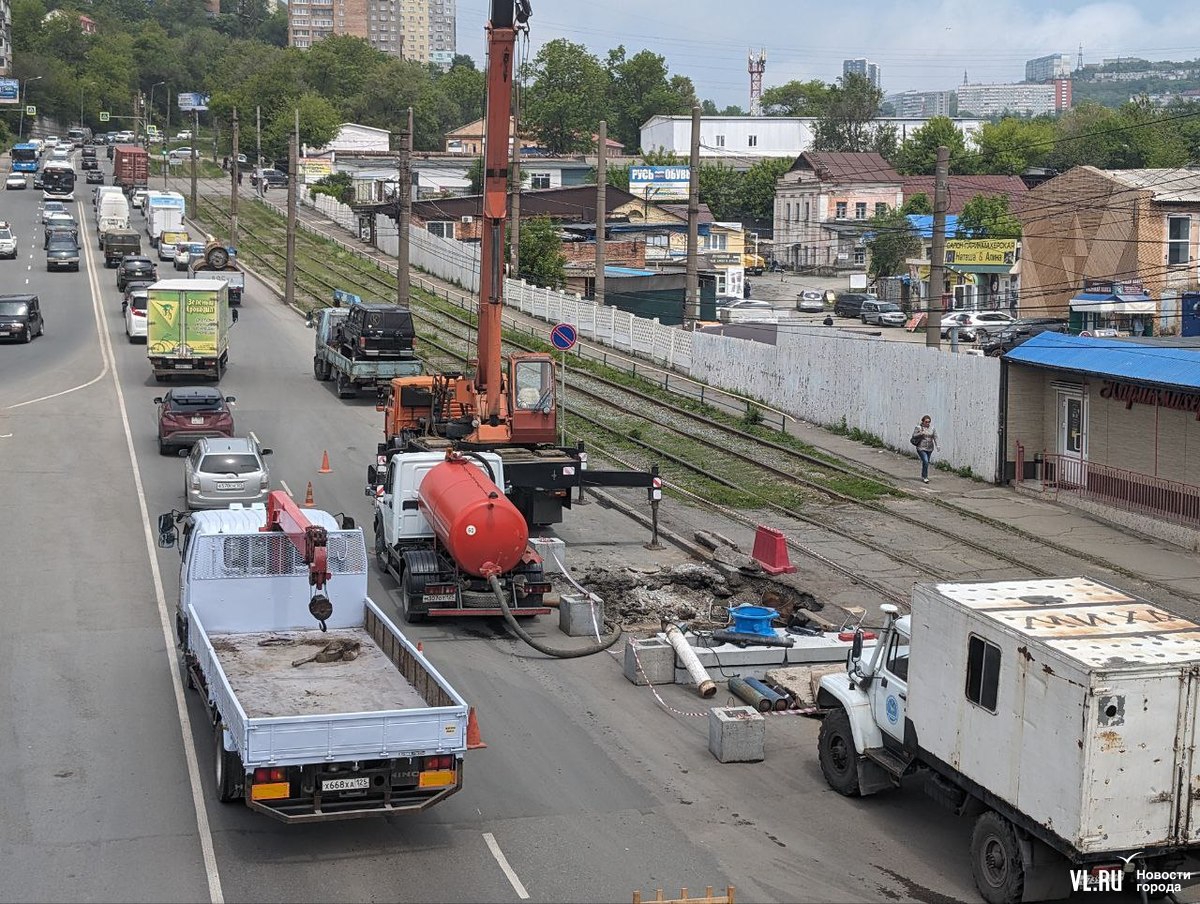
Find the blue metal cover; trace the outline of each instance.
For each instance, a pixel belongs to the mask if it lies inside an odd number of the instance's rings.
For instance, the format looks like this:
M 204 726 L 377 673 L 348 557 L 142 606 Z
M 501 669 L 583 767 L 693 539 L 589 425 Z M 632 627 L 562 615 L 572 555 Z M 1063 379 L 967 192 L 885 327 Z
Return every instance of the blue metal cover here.
M 1030 365 L 1166 386 L 1200 389 L 1200 350 L 1193 348 L 1151 345 L 1114 339 L 1088 338 L 1046 331 L 1032 337 L 1004 355 L 1005 360 Z

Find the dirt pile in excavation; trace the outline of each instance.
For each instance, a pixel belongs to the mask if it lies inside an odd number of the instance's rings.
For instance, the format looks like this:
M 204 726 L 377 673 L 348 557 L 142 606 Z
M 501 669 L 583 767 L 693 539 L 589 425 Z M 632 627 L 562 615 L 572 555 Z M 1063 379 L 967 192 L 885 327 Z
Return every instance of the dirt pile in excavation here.
M 760 577 L 738 574 L 727 574 L 708 564 L 684 563 L 661 569 L 643 569 L 623 567 L 592 567 L 574 575 L 581 585 L 604 600 L 607 617 L 618 619 L 628 630 L 659 629 L 662 621 L 687 622 L 706 627 L 720 627 L 728 622 L 728 608 L 744 604 L 762 605 L 777 609 L 785 622 L 796 609 L 818 611 L 822 606 L 811 594 Z

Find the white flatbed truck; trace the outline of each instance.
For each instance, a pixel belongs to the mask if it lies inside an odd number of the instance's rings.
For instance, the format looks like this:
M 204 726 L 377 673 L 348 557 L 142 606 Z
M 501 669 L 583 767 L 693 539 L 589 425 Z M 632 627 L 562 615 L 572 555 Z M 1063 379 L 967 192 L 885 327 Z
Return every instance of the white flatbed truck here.
M 469 710 L 464 700 L 367 595 L 367 551 L 361 530 L 320 510 L 300 509 L 278 490 L 266 505 L 166 514 L 159 518 L 159 545 L 173 546 L 182 524 L 180 587 L 176 626 L 185 678 L 205 698 L 212 718 L 216 797 L 223 802 L 242 801 L 251 808 L 291 824 L 425 810 L 461 789 Z

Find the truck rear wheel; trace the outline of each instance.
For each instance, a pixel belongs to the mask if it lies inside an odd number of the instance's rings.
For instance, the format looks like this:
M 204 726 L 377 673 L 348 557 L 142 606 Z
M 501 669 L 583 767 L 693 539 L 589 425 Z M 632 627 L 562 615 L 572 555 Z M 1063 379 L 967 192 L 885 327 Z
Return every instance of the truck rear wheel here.
M 225 750 L 223 737 L 224 733 L 224 724 L 218 720 L 214 726 L 214 771 L 215 783 L 218 799 L 225 804 L 242 798 L 242 786 L 244 782 L 243 768 L 239 757 L 236 753 Z
M 412 605 L 412 591 L 411 587 L 412 579 L 407 569 L 401 573 L 400 588 L 400 609 L 403 620 L 409 624 L 416 624 L 425 621 L 425 613 L 413 612 Z
M 1022 900 L 1025 880 L 1023 858 L 1014 827 L 1009 821 L 994 811 L 989 810 L 978 817 L 973 830 L 971 844 L 972 873 L 978 890 L 987 904 L 1016 904 Z
M 857 761 L 858 753 L 855 747 L 849 717 L 845 710 L 839 707 L 827 713 L 822 721 L 818 738 L 819 760 L 824 777 L 832 789 L 845 796 L 857 796 L 859 792 Z

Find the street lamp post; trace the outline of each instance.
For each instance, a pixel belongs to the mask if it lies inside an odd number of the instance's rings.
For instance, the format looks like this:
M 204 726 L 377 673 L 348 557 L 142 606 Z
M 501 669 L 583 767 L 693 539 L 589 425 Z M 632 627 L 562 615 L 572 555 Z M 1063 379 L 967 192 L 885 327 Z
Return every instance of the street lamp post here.
M 165 80 L 153 84 L 151 89 L 146 119 L 147 121 L 147 125 L 153 125 L 153 108 L 154 92 L 156 87 L 166 84 Z M 149 130 L 147 127 L 146 132 L 147 143 L 149 138 Z
M 25 79 L 22 84 L 20 95 L 19 104 L 21 108 L 20 112 L 19 133 L 18 139 L 20 142 L 23 138 L 23 122 L 25 114 L 25 100 L 28 83 L 32 81 L 41 80 L 45 76 L 37 76 Z

